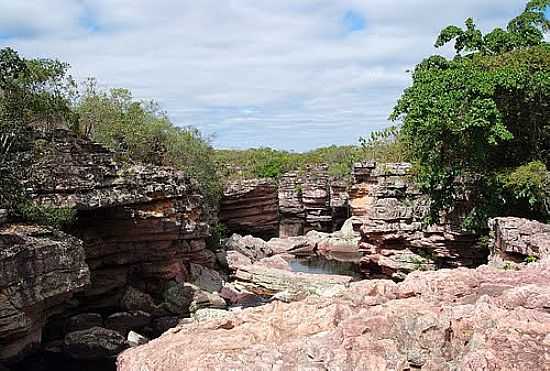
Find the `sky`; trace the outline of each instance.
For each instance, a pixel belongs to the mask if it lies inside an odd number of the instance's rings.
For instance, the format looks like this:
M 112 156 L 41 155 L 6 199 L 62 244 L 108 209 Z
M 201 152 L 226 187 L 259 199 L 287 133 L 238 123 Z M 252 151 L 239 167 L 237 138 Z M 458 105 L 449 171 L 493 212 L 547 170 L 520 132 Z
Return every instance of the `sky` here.
M 410 83 L 410 70 L 425 57 L 434 54 L 453 55 L 450 48 L 437 50 L 432 47 L 440 30 L 450 24 L 460 25 L 471 15 L 484 31 L 502 25 L 523 10 L 527 0 L 144 0 L 0 0 L 0 47 L 12 47 L 26 57 L 56 58 L 71 64 L 71 74 L 79 80 L 94 76 L 103 88 L 123 87 L 131 90 L 136 98 L 157 100 L 177 126 L 196 126 L 219 148 L 245 148 L 265 146 L 296 151 L 331 145 L 357 144 L 358 138 L 391 125 L 388 116 L 401 93 Z

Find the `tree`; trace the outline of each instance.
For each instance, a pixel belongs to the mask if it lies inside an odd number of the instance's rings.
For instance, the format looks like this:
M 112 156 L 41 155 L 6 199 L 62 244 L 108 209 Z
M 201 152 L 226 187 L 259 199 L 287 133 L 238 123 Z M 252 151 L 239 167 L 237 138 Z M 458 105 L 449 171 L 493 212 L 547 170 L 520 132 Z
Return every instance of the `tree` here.
M 523 166 L 521 173 L 536 169 L 538 180 L 544 165 L 543 178 L 548 177 L 547 170 L 550 164 L 550 45 L 543 39 L 550 26 L 543 12 L 550 5 L 550 0 L 535 0 L 528 3 L 524 12 L 510 22 L 505 30 L 497 28 L 484 36 L 472 19 L 466 20 L 466 29 L 451 25 L 443 30 L 436 41 L 436 46 L 440 47 L 451 41 L 455 42 L 456 56 L 450 60 L 441 56 L 432 56 L 421 62 L 413 71 L 413 85 L 406 89 L 393 111 L 391 119 L 402 122 L 400 137 L 406 143 L 417 166 L 419 185 L 432 197 L 431 222 L 437 222 L 441 210 L 452 208 L 458 199 L 468 199 L 472 208 L 466 224 L 471 228 L 484 226 L 488 217 L 499 214 L 527 216 L 544 220 L 550 216 L 550 211 L 540 205 L 548 204 L 544 198 L 550 196 L 544 189 L 546 181 L 539 182 L 540 192 L 521 192 L 509 183 L 519 178 L 510 175 Z M 538 199 L 527 197 L 527 193 L 537 195 Z
M 0 208 L 16 209 L 23 198 L 19 177 L 25 172 L 27 159 L 19 154 L 29 148 L 31 140 L 31 127 L 41 127 L 53 125 L 69 125 L 75 122 L 76 118 L 70 108 L 71 93 L 75 87 L 73 79 L 67 73 L 68 65 L 55 60 L 45 59 L 25 59 L 19 56 L 17 52 L 10 48 L 0 49 Z

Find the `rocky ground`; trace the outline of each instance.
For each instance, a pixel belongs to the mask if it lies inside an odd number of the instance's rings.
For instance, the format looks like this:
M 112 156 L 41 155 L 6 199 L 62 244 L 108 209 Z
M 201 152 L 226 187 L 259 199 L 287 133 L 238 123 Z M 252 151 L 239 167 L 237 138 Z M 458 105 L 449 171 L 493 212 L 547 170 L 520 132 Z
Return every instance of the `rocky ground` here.
M 227 243 L 229 262 L 235 272 L 235 281 L 223 289 L 229 300 L 244 301 L 255 295 L 273 295 L 271 302 L 261 306 L 230 311 L 220 311 L 177 326 L 146 345 L 126 351 L 118 357 L 118 369 L 122 371 L 199 369 L 354 370 L 550 370 L 550 270 L 548 225 L 514 218 L 499 218 L 492 221 L 492 256 L 499 256 L 488 265 L 473 269 L 461 268 L 411 272 L 401 284 L 390 280 L 362 280 L 354 283 L 351 277 L 301 274 L 289 271 L 288 260 L 293 251 L 318 250 L 319 242 L 311 249 L 311 237 L 264 241 L 250 237 L 233 236 Z M 504 257 L 510 250 L 514 252 L 513 261 Z
M 353 283 L 343 290 L 333 294 L 311 295 L 301 301 L 290 303 L 277 302 L 231 314 L 219 319 L 182 325 L 170 330 L 161 337 L 141 347 L 125 351 L 118 359 L 118 369 L 122 371 L 204 369 L 219 370 L 232 369 L 317 370 L 550 370 L 550 262 L 542 261 L 514 271 L 484 266 L 474 270 L 462 269 L 412 273 L 400 284 L 387 280 L 369 280 Z
M 0 362 L 19 370 L 33 369 L 109 370 L 117 354 L 119 370 L 243 369 L 488 370 L 550 370 L 550 268 L 550 225 L 516 218 L 497 218 L 490 222 L 491 240 L 485 245 L 475 236 L 460 230 L 460 209 L 444 216 L 439 224 L 429 227 L 422 225 L 427 200 L 415 187 L 407 164 L 356 164 L 352 188 L 334 181 L 321 171 L 304 175 L 286 174 L 278 185 L 260 180 L 227 188 L 221 216 L 230 226 L 268 236 L 278 233 L 282 236 L 268 240 L 233 234 L 217 252 L 206 247 L 210 217 L 196 183 L 182 172 L 151 166 L 121 165 L 107 149 L 62 130 L 37 135 L 31 172 L 24 185 L 33 201 L 47 208 L 72 208 L 78 217 L 65 232 L 11 221 L 7 211 L 0 209 Z M 29 355 L 56 355 L 55 367 L 18 362 Z M 342 207 L 355 215 L 344 223 Z

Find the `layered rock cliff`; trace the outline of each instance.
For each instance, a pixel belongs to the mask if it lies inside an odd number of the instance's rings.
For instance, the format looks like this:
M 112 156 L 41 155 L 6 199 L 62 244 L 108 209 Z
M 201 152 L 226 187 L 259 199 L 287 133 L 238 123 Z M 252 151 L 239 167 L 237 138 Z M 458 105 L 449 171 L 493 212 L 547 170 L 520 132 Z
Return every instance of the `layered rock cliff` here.
M 261 179 L 262 180 L 247 180 L 239 182 L 232 182 L 225 185 L 222 199 L 220 205 L 220 212 L 219 219 L 229 230 L 235 233 L 246 234 L 250 234 L 267 238 L 278 235 L 279 222 L 277 185 L 273 181 Z
M 43 328 L 50 317 L 63 309 L 63 304 L 74 297 L 75 292 L 82 291 L 90 282 L 90 272 L 85 260 L 84 248 L 81 241 L 64 233 L 41 227 L 26 225 L 2 225 L 0 231 L 0 360 L 22 354 L 41 341 Z
M 64 350 L 92 346 L 88 341 L 92 339 L 95 345 L 110 343 L 112 329 L 123 336 L 135 328 L 151 337 L 166 330 L 177 317 L 189 314 L 191 304 L 197 300 L 202 286 L 211 291 L 221 286 L 222 277 L 212 269 L 216 266 L 216 255 L 206 248 L 205 239 L 208 235 L 207 214 L 198 185 L 183 173 L 167 168 L 136 165 L 123 165 L 116 161 L 113 154 L 101 146 L 79 138 L 66 130 L 37 134 L 32 154 L 32 166 L 23 186 L 36 203 L 49 208 L 71 208 L 77 211 L 75 222 L 66 230 L 77 238 L 55 232 L 36 232 L 44 229 L 26 229 L 22 226 L 6 227 L 3 232 L 0 260 L 3 270 L 10 273 L 0 284 L 4 297 L 0 326 L 0 340 L 3 344 L 0 360 L 17 355 L 22 347 L 42 342 L 54 345 L 59 340 Z M 92 331 L 70 336 L 73 331 Z M 110 331 L 92 330 L 95 326 Z M 15 336 L 23 340 L 14 343 Z M 170 305 L 175 300 L 179 305 Z
M 361 231 L 362 239 L 359 247 L 365 255 L 362 261 L 363 270 L 372 277 L 381 276 L 403 279 L 407 273 L 417 270 L 431 270 L 437 268 L 475 267 L 487 261 L 488 250 L 479 243 L 477 236 L 462 229 L 461 211 L 459 207 L 444 216 L 439 224 L 428 226 L 423 223 L 429 209 L 429 199 L 419 191 L 414 182 L 410 164 L 391 164 L 359 163 L 354 166 L 354 183 L 350 192 L 352 214 L 358 217 L 355 227 Z
M 495 263 L 523 263 L 527 261 L 534 261 L 550 257 L 550 225 L 520 218 L 508 217 L 494 218 L 489 222 L 491 242 L 490 241 L 491 251 L 490 260 Z
M 277 236 L 284 237 L 300 236 L 312 230 L 327 232 L 338 230 L 349 216 L 348 195 L 348 185 L 345 181 L 329 177 L 326 166 L 308 168 L 303 174 L 292 172 L 284 174 L 277 182 L 260 179 L 255 179 L 228 183 L 225 187 L 220 207 L 220 220 L 232 233 L 247 234 L 268 238 Z

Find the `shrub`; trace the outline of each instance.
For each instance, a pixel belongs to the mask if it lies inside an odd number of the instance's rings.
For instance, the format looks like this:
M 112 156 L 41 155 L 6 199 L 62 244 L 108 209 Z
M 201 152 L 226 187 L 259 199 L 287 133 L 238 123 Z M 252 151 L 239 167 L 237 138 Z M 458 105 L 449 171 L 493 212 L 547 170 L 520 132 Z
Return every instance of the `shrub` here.
M 17 205 L 15 211 L 16 215 L 25 221 L 38 224 L 51 226 L 57 228 L 62 229 L 69 226 L 75 222 L 76 218 L 76 210 L 72 208 L 63 208 L 49 207 L 35 204 L 30 201 L 24 201 Z

